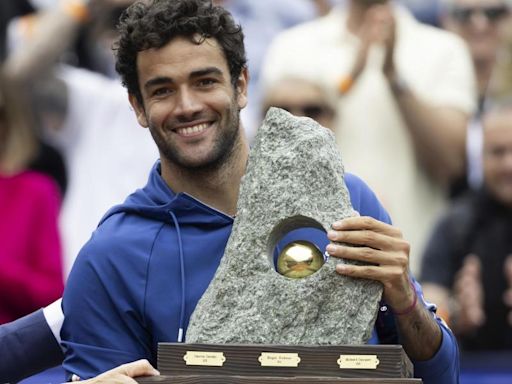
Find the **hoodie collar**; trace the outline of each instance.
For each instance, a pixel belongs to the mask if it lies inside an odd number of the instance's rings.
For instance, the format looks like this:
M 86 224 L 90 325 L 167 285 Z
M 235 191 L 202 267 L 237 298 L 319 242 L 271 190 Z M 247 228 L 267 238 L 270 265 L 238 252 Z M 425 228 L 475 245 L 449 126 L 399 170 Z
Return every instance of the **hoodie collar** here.
M 226 214 L 214 208 L 209 206 L 189 195 L 185 193 L 174 193 L 161 176 L 161 164 L 159 159 L 153 167 L 150 173 L 147 183 L 145 187 L 136 191 L 127 198 L 124 203 L 116 206 L 109 210 L 100 223 L 100 225 L 109 217 L 117 213 L 131 213 L 165 222 L 171 222 L 169 211 L 171 211 L 178 217 L 181 224 L 205 223 L 205 216 L 210 216 L 210 221 L 213 219 L 228 223 L 233 223 L 233 218 Z

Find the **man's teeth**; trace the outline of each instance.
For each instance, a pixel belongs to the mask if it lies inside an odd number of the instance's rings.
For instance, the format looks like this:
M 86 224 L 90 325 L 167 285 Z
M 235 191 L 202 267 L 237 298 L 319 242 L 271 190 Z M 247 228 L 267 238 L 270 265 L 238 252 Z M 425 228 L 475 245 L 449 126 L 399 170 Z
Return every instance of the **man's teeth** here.
M 201 132 L 205 130 L 208 126 L 208 124 L 204 123 L 205 124 L 201 124 L 191 127 L 189 127 L 177 129 L 177 133 L 181 135 L 186 135 L 184 136 L 196 134 Z

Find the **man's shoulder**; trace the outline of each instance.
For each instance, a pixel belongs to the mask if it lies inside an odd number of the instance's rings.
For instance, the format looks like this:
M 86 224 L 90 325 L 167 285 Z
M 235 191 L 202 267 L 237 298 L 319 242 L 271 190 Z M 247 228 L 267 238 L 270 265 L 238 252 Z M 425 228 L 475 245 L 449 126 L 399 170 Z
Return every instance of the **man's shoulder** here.
M 345 183 L 349 192 L 352 205 L 354 209 L 362 216 L 370 216 L 376 219 L 387 223 L 391 223 L 391 219 L 385 209 L 381 204 L 378 198 L 368 185 L 360 178 L 353 174 L 347 172 L 345 175 Z
M 438 52 L 442 52 L 442 49 L 458 49 L 466 50 L 466 44 L 462 38 L 455 33 L 417 21 L 409 12 L 402 9 L 397 10 L 397 16 L 399 19 L 400 30 L 404 31 L 402 38 L 407 38 L 423 49 L 427 49 L 431 48 Z
M 159 230 L 164 225 L 160 222 L 152 220 L 147 220 L 136 215 L 133 215 L 122 212 L 118 212 L 104 219 L 92 234 L 91 238 L 82 248 L 77 259 L 82 261 L 106 263 L 118 263 L 127 258 L 136 259 L 147 259 L 151 253 L 151 249 Z
M 345 175 L 345 183 L 349 192 L 351 196 L 352 202 L 355 208 L 356 205 L 359 206 L 362 204 L 380 204 L 375 194 L 371 189 L 361 178 L 354 174 L 346 172 Z

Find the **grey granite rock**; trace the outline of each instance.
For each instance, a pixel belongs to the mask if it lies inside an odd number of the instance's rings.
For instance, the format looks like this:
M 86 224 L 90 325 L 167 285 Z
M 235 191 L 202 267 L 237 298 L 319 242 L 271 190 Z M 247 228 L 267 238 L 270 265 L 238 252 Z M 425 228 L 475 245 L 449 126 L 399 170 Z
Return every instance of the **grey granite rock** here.
M 311 119 L 295 117 L 280 109 L 272 108 L 258 132 L 255 144 L 251 152 L 246 173 L 242 181 L 237 214 L 224 256 L 213 280 L 198 304 L 191 318 L 186 337 L 187 343 L 224 343 L 324 345 L 329 344 L 363 344 L 369 339 L 376 317 L 382 288 L 379 283 L 340 276 L 335 271 L 335 266 L 340 260 L 330 257 L 318 272 L 303 279 L 290 279 L 279 274 L 274 270 L 270 254 L 280 236 L 298 227 L 315 226 L 326 231 L 334 221 L 350 216 L 353 212 L 344 179 L 343 165 L 332 134 Z

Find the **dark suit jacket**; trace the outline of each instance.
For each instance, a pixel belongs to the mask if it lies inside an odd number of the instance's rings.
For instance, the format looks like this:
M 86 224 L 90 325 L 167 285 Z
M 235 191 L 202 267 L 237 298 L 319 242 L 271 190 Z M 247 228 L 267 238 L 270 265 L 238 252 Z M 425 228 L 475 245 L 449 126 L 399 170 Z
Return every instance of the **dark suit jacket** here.
M 47 323 L 42 309 L 8 324 L 0 325 L 0 383 L 15 382 L 51 367 L 61 364 L 63 359 L 63 354 L 50 328 Z

